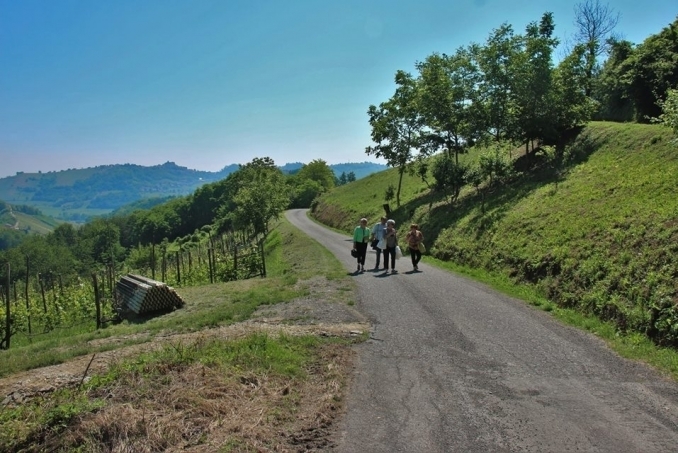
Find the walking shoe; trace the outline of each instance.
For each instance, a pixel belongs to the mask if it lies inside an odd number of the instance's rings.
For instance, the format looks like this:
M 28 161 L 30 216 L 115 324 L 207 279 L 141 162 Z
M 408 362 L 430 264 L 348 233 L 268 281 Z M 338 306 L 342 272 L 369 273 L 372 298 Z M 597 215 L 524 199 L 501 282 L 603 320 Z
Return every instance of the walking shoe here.
M 360 264 L 358 264 L 357 267 L 357 271 L 360 271 Z
M 414 270 L 417 271 L 418 271 L 418 266 L 416 265 L 414 265 Z

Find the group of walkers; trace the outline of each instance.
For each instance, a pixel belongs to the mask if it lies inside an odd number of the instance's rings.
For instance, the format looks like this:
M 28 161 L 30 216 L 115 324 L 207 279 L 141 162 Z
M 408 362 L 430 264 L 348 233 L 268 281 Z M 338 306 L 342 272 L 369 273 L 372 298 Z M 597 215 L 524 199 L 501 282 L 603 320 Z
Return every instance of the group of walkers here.
M 382 256 L 384 265 L 383 269 L 387 272 L 396 273 L 396 260 L 401 252 L 398 241 L 398 233 L 395 227 L 395 221 L 382 216 L 379 222 L 369 229 L 366 218 L 360 219 L 360 224 L 355 228 L 353 236 L 353 247 L 357 261 L 357 272 L 364 272 L 367 249 L 370 244 L 376 252 L 376 262 L 374 270 L 379 270 Z M 423 236 L 417 224 L 413 223 L 405 236 L 405 239 L 414 271 L 418 271 L 418 264 L 424 251 Z

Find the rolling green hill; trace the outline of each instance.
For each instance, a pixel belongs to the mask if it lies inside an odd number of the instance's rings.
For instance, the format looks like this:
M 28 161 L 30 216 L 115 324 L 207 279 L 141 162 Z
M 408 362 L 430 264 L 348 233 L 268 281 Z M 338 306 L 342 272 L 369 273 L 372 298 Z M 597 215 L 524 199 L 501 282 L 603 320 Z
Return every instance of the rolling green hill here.
M 64 171 L 43 173 L 19 173 L 13 177 L 0 178 L 0 199 L 15 205 L 23 204 L 33 206 L 41 210 L 46 215 L 66 221 L 83 222 L 94 216 L 109 214 L 119 208 L 147 199 L 155 200 L 164 198 L 188 195 L 204 184 L 221 180 L 240 168 L 238 164 L 228 165 L 218 172 L 210 172 L 193 170 L 168 162 L 162 165 L 147 167 L 129 164 L 101 166 L 83 169 L 69 169 Z M 380 164 L 365 162 L 364 163 L 329 165 L 339 176 L 343 170 L 347 172 L 353 171 L 357 178 L 382 170 L 387 167 Z M 284 169 L 289 172 L 302 167 L 302 163 L 284 165 Z
M 24 205 L 14 206 L 0 199 L 0 228 L 7 229 L 11 229 L 28 233 L 45 234 L 53 230 L 60 222 L 55 219 L 45 215 L 37 209 Z
M 419 223 L 426 239 L 430 254 L 437 258 L 505 275 L 517 282 L 532 285 L 551 301 L 614 322 L 619 329 L 642 332 L 662 344 L 678 344 L 678 168 L 678 151 L 668 128 L 652 125 L 594 122 L 584 129 L 569 150 L 571 166 L 556 169 L 540 156 L 532 156 L 531 169 L 509 183 L 488 189 L 484 204 L 474 188 L 465 188 L 456 204 L 449 204 L 442 195 L 431 192 L 421 178 L 405 174 L 399 208 L 391 202 L 391 217 L 397 221 L 402 232 L 411 221 Z M 389 184 L 397 186 L 397 171 L 392 169 L 338 188 L 322 197 L 312 214 L 322 222 L 348 233 L 364 215 L 374 223 L 383 212 L 384 195 Z M 516 163 L 526 168 L 524 155 Z M 475 157 L 472 153 L 461 158 L 472 161 Z

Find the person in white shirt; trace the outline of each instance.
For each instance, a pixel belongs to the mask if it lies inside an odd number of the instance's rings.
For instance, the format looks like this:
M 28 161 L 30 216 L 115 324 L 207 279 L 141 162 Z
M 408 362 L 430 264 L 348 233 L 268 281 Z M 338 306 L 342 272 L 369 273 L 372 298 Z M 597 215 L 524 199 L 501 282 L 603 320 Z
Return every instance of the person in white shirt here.
M 381 257 L 385 252 L 385 236 L 387 217 L 382 216 L 379 222 L 375 224 L 372 228 L 371 233 L 371 240 L 374 241 L 374 240 L 378 241 L 376 247 L 374 248 L 376 253 L 376 262 L 374 270 L 378 270 L 380 266 Z M 384 263 L 386 264 L 385 258 Z

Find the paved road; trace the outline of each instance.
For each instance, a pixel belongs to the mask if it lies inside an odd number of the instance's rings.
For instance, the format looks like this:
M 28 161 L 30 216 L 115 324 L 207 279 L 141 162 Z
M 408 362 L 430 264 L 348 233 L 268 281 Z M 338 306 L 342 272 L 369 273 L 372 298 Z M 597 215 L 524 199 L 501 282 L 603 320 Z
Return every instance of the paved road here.
M 559 324 L 547 314 L 469 280 L 430 267 L 422 260 L 419 273 L 412 273 L 408 256 L 397 262 L 398 274 L 375 272 L 354 275 L 358 285 L 358 309 L 367 315 L 374 325 L 370 340 L 359 346 L 359 362 L 347 404 L 348 412 L 341 424 L 337 452 L 493 452 L 678 452 L 678 385 L 645 366 L 617 357 L 596 337 Z M 355 260 L 350 257 L 351 238 L 319 226 L 308 219 L 305 210 L 288 211 L 287 218 L 311 237 L 321 242 L 344 263 L 349 273 L 355 272 Z M 366 268 L 374 267 L 375 255 L 369 251 Z

